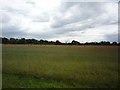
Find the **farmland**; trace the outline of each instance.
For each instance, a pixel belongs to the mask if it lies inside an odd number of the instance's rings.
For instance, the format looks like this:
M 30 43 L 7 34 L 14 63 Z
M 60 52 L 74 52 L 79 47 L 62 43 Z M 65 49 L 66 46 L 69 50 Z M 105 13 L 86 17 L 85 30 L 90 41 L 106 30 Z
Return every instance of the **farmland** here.
M 75 45 L 71 46 L 65 45 L 67 46 L 61 45 L 3 45 L 2 47 L 3 51 L 2 52 L 3 72 L 3 88 L 54 88 L 77 88 L 102 87 L 102 88 L 106 87 L 110 87 L 110 88 L 119 86 L 118 85 L 118 47 L 116 46 L 79 46 Z

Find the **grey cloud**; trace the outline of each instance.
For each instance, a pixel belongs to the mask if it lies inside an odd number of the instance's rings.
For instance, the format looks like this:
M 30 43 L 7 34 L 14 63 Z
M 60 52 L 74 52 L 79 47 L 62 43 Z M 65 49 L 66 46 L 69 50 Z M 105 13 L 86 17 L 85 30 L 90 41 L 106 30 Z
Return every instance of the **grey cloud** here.
M 38 39 L 47 39 L 47 40 L 51 38 L 57 37 L 59 35 L 49 32 L 45 32 L 47 33 L 41 33 L 29 34 L 30 36 Z
M 32 17 L 34 19 L 31 21 L 36 22 L 48 22 L 49 20 L 49 15 L 46 13 L 42 13 L 41 15 Z
M 67 25 L 59 28 L 55 28 L 54 33 L 55 34 L 61 35 L 64 34 L 73 33 L 77 31 L 80 31 L 81 33 L 81 34 L 85 32 L 85 30 L 90 29 L 91 27 L 91 29 L 95 27 L 95 25 L 93 25 L 93 22 L 89 22 L 87 23 L 86 23 L 81 26 L 77 26 L 71 25 L 73 26 Z M 97 25 L 96 24 L 96 26 L 97 26 Z
M 118 42 L 120 42 L 120 32 L 118 30 Z
M 78 4 L 78 2 L 62 2 L 61 5 L 60 10 L 61 12 L 65 12 L 71 8 L 72 7 Z
M 12 25 L 4 27 L 2 29 L 2 36 L 5 37 L 12 38 L 10 37 L 19 38 L 24 38 L 22 37 L 28 38 L 32 38 L 41 39 L 45 39 L 52 38 L 56 36 L 55 34 L 51 32 L 43 33 L 28 33 L 24 31 L 26 30 L 21 30 L 21 28 L 17 26 L 13 26 Z
M 50 20 L 47 18 L 43 18 L 39 17 L 32 20 L 34 22 L 48 22 Z
M 37 4 L 33 1 L 29 1 L 31 0 L 27 1 L 26 3 L 31 5 L 34 6 Z
M 105 40 L 108 41 L 112 42 L 117 41 L 118 43 L 118 34 L 109 34 L 105 35 Z
M 18 14 L 26 16 L 27 15 L 27 11 L 26 11 L 19 9 L 14 8 L 9 6 L 6 6 L 2 8 L 3 11 L 8 12 L 14 14 L 12 13 L 17 14 Z
M 60 35 L 64 34 L 73 33 L 77 31 L 81 32 L 81 35 L 83 32 L 84 34 L 87 29 L 91 29 L 92 30 L 94 28 L 100 27 L 104 25 L 114 25 L 115 23 L 115 25 L 119 23 L 116 21 L 110 21 L 112 22 L 108 21 L 109 22 L 105 21 L 101 22 L 103 21 L 100 22 L 92 21 L 85 21 L 87 22 L 82 23 L 84 22 L 78 22 L 84 25 L 78 26 L 74 26 L 77 24 L 74 23 L 71 27 L 70 24 L 66 25 L 65 25 L 62 27 L 56 28 L 55 33 L 56 34 Z M 113 38 L 114 41 L 115 39 L 116 38 L 112 37 L 111 37 L 113 35 L 111 34 L 111 36 L 109 34 L 108 36 L 107 34 L 106 38 L 109 38 L 110 36 L 111 38 L 110 40 L 112 40 L 112 38 Z
M 10 23 L 8 24 L 3 25 L 2 30 L 2 36 L 5 37 L 12 38 L 10 37 L 19 38 L 23 38 L 21 37 L 30 38 L 42 39 L 46 39 L 56 37 L 56 34 L 53 32 L 49 32 L 41 33 L 43 32 L 37 33 L 29 33 L 25 31 L 27 30 L 23 30 L 18 24 L 17 26 L 13 25 L 11 25 Z
M 111 21 L 105 24 L 111 25 L 116 24 L 118 24 L 118 20 L 115 20 Z
M 73 26 L 68 26 L 70 25 L 66 26 L 60 28 L 54 29 L 54 34 L 62 35 L 63 34 L 72 33 L 78 31 L 82 31 L 80 32 L 84 33 L 86 29 L 91 28 L 93 28 L 92 25 L 90 27 L 89 24 L 85 24 L 85 25 L 75 27 Z
M 10 19 L 10 17 L 8 15 L 4 14 L 2 14 L 2 24 L 9 23 Z
M 50 25 L 54 28 L 61 27 L 67 24 L 69 24 L 85 20 L 92 18 L 98 17 L 99 16 L 103 14 L 104 13 L 104 9 L 101 7 L 105 4 L 103 3 L 80 3 L 76 2 L 78 3 L 73 2 L 75 3 L 71 2 L 66 2 L 68 3 L 64 3 L 66 4 L 61 7 L 63 7 L 60 13 L 63 15 L 61 16 L 57 16 L 57 15 L 53 17 L 54 21 L 52 25 Z M 69 18 L 64 18 L 69 12 L 71 15 Z
M 83 24 L 80 26 L 76 26 L 75 27 L 76 23 L 72 23 L 73 25 L 72 26 L 69 24 L 63 26 L 58 28 L 55 28 L 56 31 L 54 32 L 57 34 L 64 34 L 72 32 L 81 31 L 83 33 L 86 31 L 84 30 L 90 29 L 91 27 L 91 29 L 96 27 L 100 25 L 99 24 L 94 22 L 89 22 L 87 19 L 87 21 L 83 23 L 84 22 L 78 22 L 78 24 Z
M 16 26 L 8 25 L 10 26 L 6 26 L 2 27 L 2 36 L 9 37 L 17 37 L 26 36 L 26 33 L 20 30 L 20 28 Z
M 112 3 L 115 2 L 119 2 L 119 0 L 65 0 L 63 1 L 70 2 L 108 2 Z

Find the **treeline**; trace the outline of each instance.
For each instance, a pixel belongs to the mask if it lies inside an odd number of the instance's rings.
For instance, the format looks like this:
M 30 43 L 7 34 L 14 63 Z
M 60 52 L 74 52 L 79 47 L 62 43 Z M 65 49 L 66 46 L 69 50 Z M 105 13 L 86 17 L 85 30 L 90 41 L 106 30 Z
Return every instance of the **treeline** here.
M 73 42 L 67 43 L 63 43 L 58 40 L 54 41 L 40 40 L 33 39 L 29 39 L 21 38 L 22 39 L 10 38 L 10 39 L 3 37 L 5 38 L 0 38 L 0 43 L 3 44 L 35 44 L 48 45 L 120 45 L 120 41 L 119 43 L 115 42 L 112 42 L 112 43 L 108 41 L 95 42 L 91 42 L 81 43 L 77 41 L 73 40 L 71 41 Z

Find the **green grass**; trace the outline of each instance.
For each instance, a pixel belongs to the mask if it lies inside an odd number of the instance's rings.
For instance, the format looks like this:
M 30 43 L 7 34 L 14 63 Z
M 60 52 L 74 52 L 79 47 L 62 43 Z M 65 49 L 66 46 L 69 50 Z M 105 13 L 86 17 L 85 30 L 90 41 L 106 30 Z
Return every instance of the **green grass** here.
M 117 46 L 55 46 L 45 45 L 41 46 L 19 45 L 3 45 L 3 53 L 2 51 L 3 57 L 3 88 L 9 87 L 16 88 L 42 88 L 40 87 L 47 88 L 63 88 L 67 87 L 71 88 L 78 87 L 82 88 L 85 87 L 85 88 L 92 87 L 103 87 L 101 88 L 107 87 L 111 88 L 113 87 L 117 87 L 118 85 L 118 50 Z

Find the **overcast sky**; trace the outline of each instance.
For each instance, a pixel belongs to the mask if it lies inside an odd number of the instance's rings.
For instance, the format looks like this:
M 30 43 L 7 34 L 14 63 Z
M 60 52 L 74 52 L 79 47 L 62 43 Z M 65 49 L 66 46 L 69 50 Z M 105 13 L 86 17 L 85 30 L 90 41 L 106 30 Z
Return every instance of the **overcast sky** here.
M 114 0 L 115 2 L 111 0 L 101 0 L 101 2 L 96 2 L 96 0 L 83 0 L 79 1 L 77 0 L 73 2 L 72 0 L 64 0 L 64 2 L 61 0 L 0 0 L 0 17 L 2 17 L 0 24 L 1 24 L 2 36 L 10 38 L 10 37 L 19 38 L 34 38 L 39 40 L 42 39 L 50 40 L 54 41 L 58 40 L 62 42 L 71 42 L 72 40 L 76 40 L 80 42 L 103 41 L 118 41 L 118 0 Z

